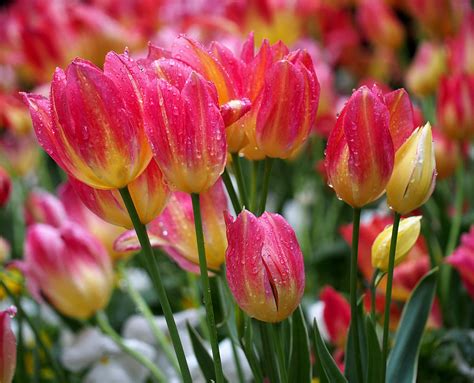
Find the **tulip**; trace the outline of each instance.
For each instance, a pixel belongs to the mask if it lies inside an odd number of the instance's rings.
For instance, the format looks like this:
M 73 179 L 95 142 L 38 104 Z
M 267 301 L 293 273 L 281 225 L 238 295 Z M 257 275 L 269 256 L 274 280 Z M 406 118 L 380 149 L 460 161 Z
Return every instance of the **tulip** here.
M 454 74 L 448 77 L 444 77 L 441 82 L 438 94 L 437 105 L 437 120 L 440 128 L 449 138 L 462 140 L 474 136 L 474 75 L 462 74 Z
M 4 207 L 8 202 L 11 193 L 12 185 L 11 179 L 8 173 L 0 166 L 0 208 Z
M 68 222 L 60 228 L 56 228 L 43 224 L 32 225 L 27 231 L 25 253 L 25 260 L 18 263 L 19 268 L 23 271 L 26 276 L 28 287 L 33 297 L 41 302 L 40 291 L 60 313 L 78 319 L 86 319 L 90 317 L 98 310 L 102 309 L 107 305 L 112 291 L 113 281 L 113 273 L 110 260 L 104 247 L 91 234 L 72 222 Z
M 11 252 L 11 247 L 8 241 L 4 238 L 0 236 L 0 264 L 2 264 L 9 260 Z
M 77 58 L 67 68 L 65 72 L 61 69 L 56 69 L 52 83 L 50 100 L 36 94 L 23 94 L 29 106 L 34 128 L 40 144 L 45 150 L 68 174 L 92 187 L 102 189 L 118 189 L 126 186 L 141 174 L 151 160 L 151 151 L 145 135 L 143 120 L 143 100 L 144 77 L 137 63 L 126 55 L 119 55 L 112 52 L 106 56 L 103 72 L 90 62 Z
M 357 8 L 357 18 L 361 27 L 368 39 L 376 45 L 384 47 L 397 48 L 402 44 L 404 37 L 404 31 L 402 25 L 391 8 L 382 1 L 376 0 L 363 0 Z
M 313 126 L 319 101 L 320 88 L 311 58 L 306 51 L 294 51 L 272 65 L 265 75 L 265 82 L 261 95 L 261 102 L 258 112 L 256 124 L 256 142 L 261 151 L 268 157 L 281 158 L 289 158 L 300 149 L 306 140 Z
M 417 125 L 415 123 L 415 116 L 414 109 L 409 96 L 405 89 L 401 88 L 387 93 L 384 95 L 384 99 L 390 114 L 390 121 L 389 128 L 393 143 L 395 154 L 402 144 L 411 136 Z
M 324 309 L 323 314 L 324 320 L 331 342 L 340 348 L 343 348 L 348 334 L 351 316 L 349 302 L 339 293 L 330 286 L 326 286 L 321 290 L 320 299 L 324 304 Z
M 421 216 L 416 216 L 407 218 L 401 220 L 398 231 L 398 243 L 395 254 L 395 266 L 402 262 L 418 240 L 421 228 Z M 378 268 L 384 271 L 388 270 L 390 246 L 392 235 L 393 225 L 390 225 L 379 234 L 372 245 L 372 264 L 374 268 Z
M 16 309 L 13 305 L 0 313 L 0 383 L 11 383 L 14 376 L 16 365 L 16 339 L 11 327 L 11 319 L 16 315 Z
M 143 224 L 147 224 L 153 220 L 163 209 L 167 201 L 169 193 L 169 189 L 164 180 L 163 174 L 153 159 L 142 174 L 128 185 L 129 190 L 140 220 Z M 81 182 L 70 177 L 69 181 L 73 187 L 77 195 L 90 210 L 105 221 L 120 226 L 130 229 L 134 226 L 118 190 L 105 190 L 95 189 Z
M 474 226 L 471 226 L 470 231 L 461 236 L 461 244 L 451 255 L 446 258 L 446 262 L 454 267 L 459 272 L 462 281 L 470 297 L 474 300 Z
M 472 11 L 467 15 L 465 17 L 463 23 L 458 34 L 448 42 L 449 64 L 451 70 L 454 71 L 464 72 L 473 75 L 474 73 L 474 14 Z
M 105 221 L 95 214 L 81 201 L 70 182 L 61 185 L 58 190 L 58 195 L 65 209 L 68 219 L 80 225 L 95 236 L 104 246 L 107 250 L 113 261 L 125 258 L 132 253 L 121 253 L 114 251 L 113 244 L 117 237 L 124 233 L 126 229 L 109 223 Z
M 42 190 L 33 190 L 28 196 L 25 202 L 26 223 L 29 225 L 36 223 L 44 223 L 55 227 L 59 227 L 66 222 L 67 216 L 63 205 L 59 199 L 54 195 Z
M 265 322 L 279 322 L 288 317 L 298 306 L 302 297 L 305 284 L 303 257 L 293 229 L 280 215 L 266 212 L 258 218 L 248 211 L 244 209 L 235 220 L 227 212 L 225 216 L 227 231 L 227 239 L 229 244 L 226 253 L 226 277 L 231 291 L 240 308 L 250 316 Z
M 392 209 L 401 214 L 406 214 L 423 205 L 430 197 L 434 189 L 436 177 L 436 168 L 431 128 L 428 122 L 424 127 L 418 128 L 414 131 L 410 137 L 397 151 L 395 157 L 395 166 L 390 180 L 387 186 L 387 203 Z
M 412 92 L 420 96 L 425 96 L 435 92 L 442 77 L 446 70 L 446 56 L 445 49 L 443 45 L 430 42 L 422 42 L 419 46 L 413 60 L 406 73 L 405 82 L 408 89 Z
M 188 194 L 181 192 L 175 192 L 171 194 L 164 211 L 148 225 L 148 233 L 152 247 L 160 247 L 184 270 L 199 273 L 199 260 L 194 222 L 194 217 L 191 198 Z M 200 201 L 204 234 L 205 251 L 208 268 L 217 271 L 225 260 L 225 252 L 227 245 L 223 212 L 228 209 L 228 202 L 224 190 L 222 181 L 219 179 L 217 183 L 205 192 L 200 194 Z M 115 251 L 135 251 L 141 249 L 135 231 L 131 230 L 120 236 L 115 243 Z
M 156 160 L 168 183 L 172 189 L 188 193 L 201 193 L 210 188 L 217 180 L 224 170 L 226 159 L 227 148 L 224 123 L 217 104 L 216 93 L 214 86 L 197 73 L 185 68 L 174 66 L 169 61 L 168 70 L 164 78 L 155 79 L 148 84 L 147 96 L 145 106 L 146 131 Z
M 338 197 L 353 207 L 361 207 L 375 200 L 383 193 L 392 173 L 394 157 L 394 148 L 390 132 L 390 114 L 377 87 L 369 88 L 363 86 L 355 91 L 340 114 L 328 140 L 325 161 L 329 184 L 336 192 Z
M 2 132 L 0 139 L 0 164 L 5 167 L 9 174 L 22 177 L 28 175 L 36 170 L 40 157 L 40 150 L 38 146 L 36 138 L 34 134 L 16 134 L 13 130 L 7 129 Z
M 437 178 L 439 180 L 448 178 L 453 175 L 462 158 L 460 147 L 457 142 L 452 140 L 439 130 L 437 128 L 432 130 L 433 135 L 435 159 L 436 164 Z

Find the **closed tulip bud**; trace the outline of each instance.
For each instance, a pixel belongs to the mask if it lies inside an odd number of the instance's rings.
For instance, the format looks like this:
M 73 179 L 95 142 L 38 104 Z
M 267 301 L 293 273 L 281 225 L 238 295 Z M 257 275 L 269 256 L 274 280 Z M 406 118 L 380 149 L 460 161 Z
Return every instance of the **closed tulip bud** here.
M 28 196 L 25 202 L 25 213 L 27 226 L 36 223 L 44 223 L 56 227 L 60 227 L 68 219 L 63 205 L 59 199 L 54 195 L 42 190 L 33 190 Z
M 404 31 L 402 25 L 389 5 L 385 4 L 383 1 L 375 0 L 363 0 L 358 7 L 357 12 L 357 19 L 363 31 L 369 40 L 376 45 L 392 48 L 398 48 L 404 40 Z
M 226 253 L 226 277 L 231 291 L 240 308 L 250 316 L 265 322 L 279 322 L 288 317 L 296 308 L 299 304 L 303 294 L 305 281 L 303 257 L 293 229 L 280 215 L 265 212 L 262 216 L 256 217 L 245 209 L 235 219 L 227 213 L 225 217 L 226 221 L 228 246 Z
M 12 306 L 0 312 L 0 383 L 11 383 L 14 376 L 16 365 L 16 339 L 11 327 L 11 320 L 17 313 L 16 307 Z
M 23 94 L 29 106 L 34 128 L 40 144 L 51 157 L 69 174 L 92 187 L 102 189 L 118 189 L 126 186 L 141 174 L 151 160 L 151 151 L 145 135 L 143 120 L 143 88 L 144 76 L 137 63 L 126 55 L 119 55 L 111 52 L 105 57 L 104 72 L 88 61 L 77 58 L 65 70 L 57 68 L 52 82 L 50 100 L 41 96 L 32 94 Z
M 474 136 L 474 75 L 461 74 L 454 74 L 448 77 L 444 77 L 441 82 L 438 94 L 437 105 L 437 121 L 442 131 L 450 138 L 463 140 Z
M 147 99 L 145 103 L 146 125 L 148 137 L 152 147 L 155 158 L 171 188 L 180 191 L 188 193 L 201 193 L 210 188 L 217 180 L 224 170 L 226 160 L 227 148 L 224 123 L 218 107 L 215 87 L 196 72 L 176 67 L 169 70 L 165 78 L 155 79 L 148 84 Z
M 192 202 L 190 195 L 182 192 L 175 192 L 171 195 L 164 211 L 147 226 L 148 233 L 152 246 L 162 248 L 182 269 L 196 273 L 200 272 Z M 212 187 L 205 192 L 200 194 L 200 199 L 206 257 L 208 269 L 217 271 L 224 262 L 227 243 L 225 232 L 224 212 L 229 208 L 222 181 L 220 179 Z M 117 238 L 114 247 L 117 252 L 140 250 L 140 244 L 134 230 L 130 230 Z
M 416 129 L 409 138 L 397 151 L 395 157 L 395 166 L 390 180 L 387 186 L 387 202 L 390 208 L 401 214 L 406 214 L 423 205 L 431 195 L 434 189 L 436 177 L 436 167 L 432 135 L 431 126 L 428 122 L 425 126 Z
M 26 239 L 25 260 L 17 263 L 21 270 L 25 273 L 29 290 L 34 298 L 41 301 L 41 293 L 62 314 L 78 319 L 86 319 L 92 316 L 96 311 L 104 308 L 108 302 L 113 288 L 113 273 L 110 259 L 104 247 L 89 233 L 76 224 L 69 222 L 58 228 L 43 224 L 35 224 L 28 229 Z
M 4 207 L 8 202 L 11 192 L 12 186 L 11 179 L 8 173 L 1 167 L 0 168 L 0 208 Z
M 142 174 L 128 185 L 129 190 L 140 220 L 143 224 L 147 224 L 153 220 L 163 209 L 167 201 L 169 194 L 169 189 L 165 181 L 162 173 L 155 161 L 153 159 Z M 95 189 L 71 177 L 69 180 L 78 196 L 87 207 L 98 216 L 107 222 L 130 229 L 133 225 L 122 198 L 118 190 L 105 190 Z
M 320 87 L 316 76 L 311 58 L 306 51 L 297 51 L 291 53 L 281 60 L 273 64 L 265 76 L 265 84 L 262 91 L 261 100 L 256 123 L 256 143 L 262 152 L 269 157 L 287 159 L 298 151 L 305 142 L 313 126 L 319 101 Z
M 405 81 L 408 89 L 412 92 L 420 96 L 426 96 L 436 91 L 442 76 L 446 70 L 446 56 L 445 49 L 443 45 L 430 42 L 423 42 L 418 48 L 415 56 L 406 73 Z
M 461 150 L 457 142 L 449 138 L 443 133 L 437 129 L 432 129 L 433 136 L 437 177 L 438 180 L 446 179 L 453 175 L 458 165 L 462 159 Z
M 329 183 L 333 187 L 339 198 L 354 207 L 361 207 L 377 199 L 384 191 L 393 169 L 394 155 L 394 147 L 390 132 L 390 115 L 379 91 L 375 86 L 371 89 L 363 86 L 354 92 L 339 116 L 328 140 L 325 161 Z
M 416 243 L 420 233 L 421 227 L 421 216 L 415 216 L 400 220 L 397 245 L 395 255 L 395 266 L 402 262 Z M 388 270 L 390 246 L 391 242 L 393 225 L 390 225 L 383 230 L 376 238 L 372 246 L 372 266 L 386 272 Z

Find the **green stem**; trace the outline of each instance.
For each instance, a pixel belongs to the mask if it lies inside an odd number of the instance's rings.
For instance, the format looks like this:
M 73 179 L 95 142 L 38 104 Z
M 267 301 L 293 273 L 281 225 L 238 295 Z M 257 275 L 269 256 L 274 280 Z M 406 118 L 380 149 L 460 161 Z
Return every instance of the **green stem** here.
M 240 199 L 242 204 L 245 208 L 249 208 L 249 202 L 247 192 L 243 175 L 240 162 L 240 158 L 238 154 L 239 153 L 233 153 L 231 154 L 232 158 L 232 164 L 234 172 L 237 182 L 240 195 Z
M 169 333 L 171 338 L 178 361 L 183 379 L 184 383 L 191 383 L 192 379 L 189 370 L 183 348 L 167 295 L 164 287 L 156 260 L 148 236 L 145 225 L 142 224 L 140 220 L 129 191 L 127 186 L 119 190 L 125 205 L 127 209 L 133 224 L 143 252 L 143 259 L 145 263 L 147 271 L 153 283 L 159 298 L 167 324 Z
M 463 163 L 461 160 L 456 171 L 456 185 L 455 208 L 455 213 L 453 217 L 448 238 L 447 246 L 446 247 L 445 256 L 449 256 L 454 250 L 456 246 L 458 240 L 459 234 L 461 228 L 462 214 L 463 199 L 464 197 L 463 188 L 464 168 Z
M 371 302 L 371 308 L 370 313 L 373 323 L 375 323 L 376 303 L 376 281 L 379 274 L 379 270 L 380 269 L 376 268 L 373 273 L 372 279 L 370 284 Z
M 196 235 L 199 259 L 200 275 L 203 289 L 204 301 L 205 306 L 210 338 L 210 340 L 213 356 L 216 379 L 217 383 L 223 383 L 224 379 L 219 350 L 212 300 L 205 252 L 200 203 L 199 194 L 195 194 L 191 194 L 193 209 Z
M 124 340 L 111 326 L 106 315 L 103 311 L 99 311 L 96 315 L 96 321 L 98 325 L 102 332 L 112 339 L 120 349 L 146 368 L 148 369 L 157 382 L 166 382 L 166 377 L 158 368 L 155 364 L 139 352 L 131 348 L 125 344 Z
M 242 207 L 239 200 L 231 180 L 229 174 L 227 170 L 227 168 L 225 168 L 223 173 L 222 175 L 222 179 L 231 200 L 232 205 L 236 214 L 240 213 L 242 209 Z
M 270 343 L 273 349 L 276 350 L 278 365 L 282 382 L 287 382 L 288 380 L 287 372 L 286 367 L 285 356 L 283 352 L 282 343 L 282 337 L 275 333 L 275 324 L 270 323 L 266 323 L 266 326 L 270 335 Z
M 257 197 L 257 182 L 259 169 L 260 161 L 252 161 L 251 176 L 251 180 L 250 201 L 250 211 L 254 211 L 256 203 Z
M 389 256 L 389 260 L 386 290 L 385 302 L 384 323 L 383 330 L 382 353 L 382 371 L 383 383 L 386 379 L 386 368 L 388 353 L 388 340 L 389 334 L 390 312 L 392 293 L 393 272 L 395 263 L 395 257 L 397 242 L 398 232 L 400 220 L 400 214 L 396 212 L 394 214 L 394 221 L 393 225 Z
M 271 342 L 272 338 L 269 329 L 270 324 L 261 321 L 257 321 L 259 325 L 260 333 L 263 349 L 263 358 L 265 366 L 265 371 L 271 383 L 277 383 L 281 382 L 281 378 L 278 369 L 278 363 L 275 354 L 275 350 Z
M 268 192 L 269 183 L 273 160 L 272 158 L 266 157 L 265 162 L 264 173 L 263 184 L 263 188 L 257 211 L 257 215 L 261 215 L 265 210 L 266 203 Z
M 240 383 L 244 383 L 245 379 L 236 346 L 238 342 L 235 338 L 232 333 L 232 327 L 231 329 L 230 319 L 226 319 L 224 323 L 231 342 L 232 351 Z M 219 289 L 219 295 L 222 308 L 224 312 L 227 312 L 228 303 L 230 302 L 232 305 L 232 300 L 228 301 L 226 297 L 225 277 L 218 277 Z
M 157 342 L 161 347 L 174 368 L 179 374 L 179 365 L 176 358 L 174 351 L 170 345 L 169 341 L 164 334 L 161 329 L 157 326 L 156 321 L 152 312 L 146 302 L 143 298 L 130 282 L 125 275 L 125 269 L 123 273 L 125 280 L 125 287 L 128 294 L 136 306 L 139 312 L 143 315 L 149 326 Z
M 67 380 L 65 376 L 64 372 L 57 361 L 54 357 L 50 349 L 43 341 L 40 332 L 37 327 L 35 322 L 29 317 L 23 308 L 19 298 L 13 294 L 6 284 L 1 280 L 0 281 L 1 285 L 7 294 L 13 302 L 22 318 L 26 320 L 32 331 L 39 345 L 43 350 L 47 360 L 51 365 L 55 373 L 58 382 L 67 383 Z
M 350 275 L 350 292 L 351 314 L 351 325 L 355 356 L 356 374 L 357 374 L 358 382 L 363 382 L 362 377 L 362 366 L 360 348 L 360 343 L 357 319 L 358 318 L 357 305 L 357 291 L 358 251 L 360 220 L 361 208 L 353 208 L 353 221 L 352 244 L 351 258 Z

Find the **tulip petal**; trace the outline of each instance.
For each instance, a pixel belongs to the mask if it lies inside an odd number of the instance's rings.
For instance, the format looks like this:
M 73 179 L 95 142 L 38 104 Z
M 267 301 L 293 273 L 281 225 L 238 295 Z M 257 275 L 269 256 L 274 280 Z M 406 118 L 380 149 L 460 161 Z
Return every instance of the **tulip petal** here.
M 390 114 L 390 131 L 393 143 L 395 153 L 401 145 L 406 141 L 416 127 L 414 123 L 414 116 L 413 107 L 408 94 L 404 89 L 399 89 L 388 93 L 384 96 L 386 104 Z

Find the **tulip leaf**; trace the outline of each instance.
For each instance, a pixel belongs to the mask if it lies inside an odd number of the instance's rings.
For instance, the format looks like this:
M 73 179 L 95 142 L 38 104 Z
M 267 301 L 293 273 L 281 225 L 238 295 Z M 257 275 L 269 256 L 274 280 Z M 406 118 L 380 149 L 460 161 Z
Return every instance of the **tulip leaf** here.
M 304 315 L 300 305 L 292 316 L 292 339 L 290 353 L 290 359 L 288 375 L 288 382 L 311 382 L 312 373 L 311 371 L 310 352 L 310 348 L 307 329 Z
M 191 341 L 196 358 L 202 372 L 207 382 L 208 381 L 216 381 L 216 377 L 215 372 L 213 359 L 212 358 L 204 344 L 202 339 L 195 329 L 188 323 L 187 324 L 188 331 L 190 335 Z M 228 381 L 224 378 L 225 382 Z
M 345 356 L 345 375 L 350 382 L 359 383 L 364 383 L 368 380 L 366 379 L 367 365 L 367 344 L 364 317 L 362 303 L 363 299 L 361 298 L 358 303 L 357 316 L 358 320 L 357 320 L 360 348 L 360 354 L 362 366 L 362 381 L 360 382 L 357 375 L 353 337 L 352 335 L 353 329 L 353 323 L 351 320 L 351 325 L 347 336 L 347 340 Z
M 241 312 L 243 324 L 243 336 L 241 339 L 241 347 L 245 354 L 248 361 L 256 382 L 263 382 L 263 373 L 260 366 L 260 362 L 258 357 L 255 351 L 253 340 L 253 332 L 251 319 L 246 315 L 242 312 Z
M 367 341 L 367 383 L 378 383 L 383 381 L 382 376 L 382 354 L 380 345 L 379 341 L 377 337 L 375 325 L 370 317 L 366 315 L 365 320 L 365 325 Z
M 405 305 L 396 335 L 393 349 L 390 353 L 387 370 L 387 383 L 411 383 L 416 381 L 418 362 L 418 356 L 422 337 L 427 319 L 429 315 L 434 297 L 436 286 L 438 269 L 436 268 L 427 273 L 417 285 L 411 295 L 408 301 Z
M 329 352 L 321 336 L 317 325 L 316 320 L 314 320 L 313 327 L 313 335 L 316 352 L 316 357 L 319 359 L 321 367 L 325 376 L 329 382 L 334 383 L 346 383 L 348 382 L 339 369 L 336 363 Z

